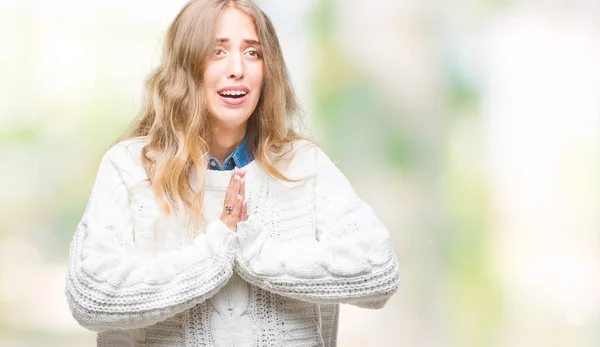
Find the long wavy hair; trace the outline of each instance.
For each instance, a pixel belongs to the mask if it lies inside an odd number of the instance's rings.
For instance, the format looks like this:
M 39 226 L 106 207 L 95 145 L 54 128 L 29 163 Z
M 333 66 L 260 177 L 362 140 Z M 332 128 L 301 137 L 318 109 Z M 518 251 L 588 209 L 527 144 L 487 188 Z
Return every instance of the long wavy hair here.
M 264 73 L 262 91 L 258 103 L 247 123 L 248 147 L 258 165 L 272 177 L 287 181 L 296 181 L 285 176 L 275 165 L 283 158 L 291 159 L 286 150 L 292 141 L 308 138 L 304 119 L 298 105 L 274 27 L 267 15 L 249 0 L 191 0 L 182 9 L 169 27 L 165 41 L 161 63 L 146 79 L 145 106 L 127 133 L 123 138 L 146 137 L 147 142 L 142 151 L 142 162 L 159 205 L 168 214 L 182 207 L 188 211 L 193 222 L 205 224 L 202 212 L 209 147 L 211 142 L 210 121 L 202 91 L 202 77 L 205 66 L 214 49 L 217 21 L 225 8 L 232 7 L 245 12 L 253 21 L 262 46 Z M 194 188 L 192 182 L 194 176 L 199 184 Z

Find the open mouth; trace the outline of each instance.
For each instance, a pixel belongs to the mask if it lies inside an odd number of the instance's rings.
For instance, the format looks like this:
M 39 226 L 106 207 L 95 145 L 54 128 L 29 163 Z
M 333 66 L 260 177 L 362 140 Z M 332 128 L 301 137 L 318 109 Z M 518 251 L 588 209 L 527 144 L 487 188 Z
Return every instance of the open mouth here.
M 235 91 L 227 91 L 219 92 L 218 94 L 223 97 L 225 98 L 238 99 L 243 97 L 247 95 L 247 92 L 243 90 L 237 90 Z

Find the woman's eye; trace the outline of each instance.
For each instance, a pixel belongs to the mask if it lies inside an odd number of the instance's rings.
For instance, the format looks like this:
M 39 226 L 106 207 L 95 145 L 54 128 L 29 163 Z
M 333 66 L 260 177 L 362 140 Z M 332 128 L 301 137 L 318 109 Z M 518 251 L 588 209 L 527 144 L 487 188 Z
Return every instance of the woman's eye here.
M 214 54 L 216 56 L 223 55 L 224 53 L 224 51 L 220 49 L 215 49 Z
M 252 57 L 256 57 L 259 58 L 261 57 L 261 53 L 260 52 L 255 50 L 251 50 L 246 53 Z

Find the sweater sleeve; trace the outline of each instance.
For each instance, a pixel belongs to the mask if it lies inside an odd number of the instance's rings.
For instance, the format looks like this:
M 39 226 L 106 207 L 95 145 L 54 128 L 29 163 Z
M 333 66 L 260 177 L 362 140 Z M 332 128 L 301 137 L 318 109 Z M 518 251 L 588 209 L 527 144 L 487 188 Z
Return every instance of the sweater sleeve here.
M 235 234 L 219 220 L 209 223 L 205 231 L 200 233 L 190 245 L 169 253 L 162 252 L 155 256 L 142 255 L 135 250 L 133 208 L 129 202 L 129 190 L 124 181 L 121 169 L 111 157 L 112 148 L 102 159 L 86 209 L 73 238 L 70 248 L 66 286 L 66 297 L 73 316 L 83 327 L 100 332 L 109 329 L 129 329 L 140 328 L 160 322 L 202 302 L 216 293 L 227 281 L 233 273 Z
M 256 215 L 251 215 L 247 221 L 238 223 L 239 241 L 240 245 L 235 264 L 236 271 L 249 282 L 277 294 L 309 302 L 330 304 L 345 303 L 367 308 L 382 308 L 398 287 L 399 275 L 398 264 L 391 242 L 389 233 L 371 207 L 358 197 L 348 180 L 321 150 L 317 149 L 317 174 L 314 182 L 316 225 L 305 225 L 312 230 L 316 238 L 290 241 L 283 241 L 272 237 Z

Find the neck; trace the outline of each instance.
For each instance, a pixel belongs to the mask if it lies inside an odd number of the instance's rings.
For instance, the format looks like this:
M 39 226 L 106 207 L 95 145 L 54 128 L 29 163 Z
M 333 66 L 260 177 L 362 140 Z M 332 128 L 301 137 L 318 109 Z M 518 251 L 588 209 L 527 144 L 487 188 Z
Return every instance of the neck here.
M 246 133 L 246 127 L 245 125 L 236 129 L 230 129 L 216 128 L 211 130 L 211 140 L 209 154 L 213 157 L 217 159 L 220 163 L 224 163 L 225 159 L 241 144 Z

